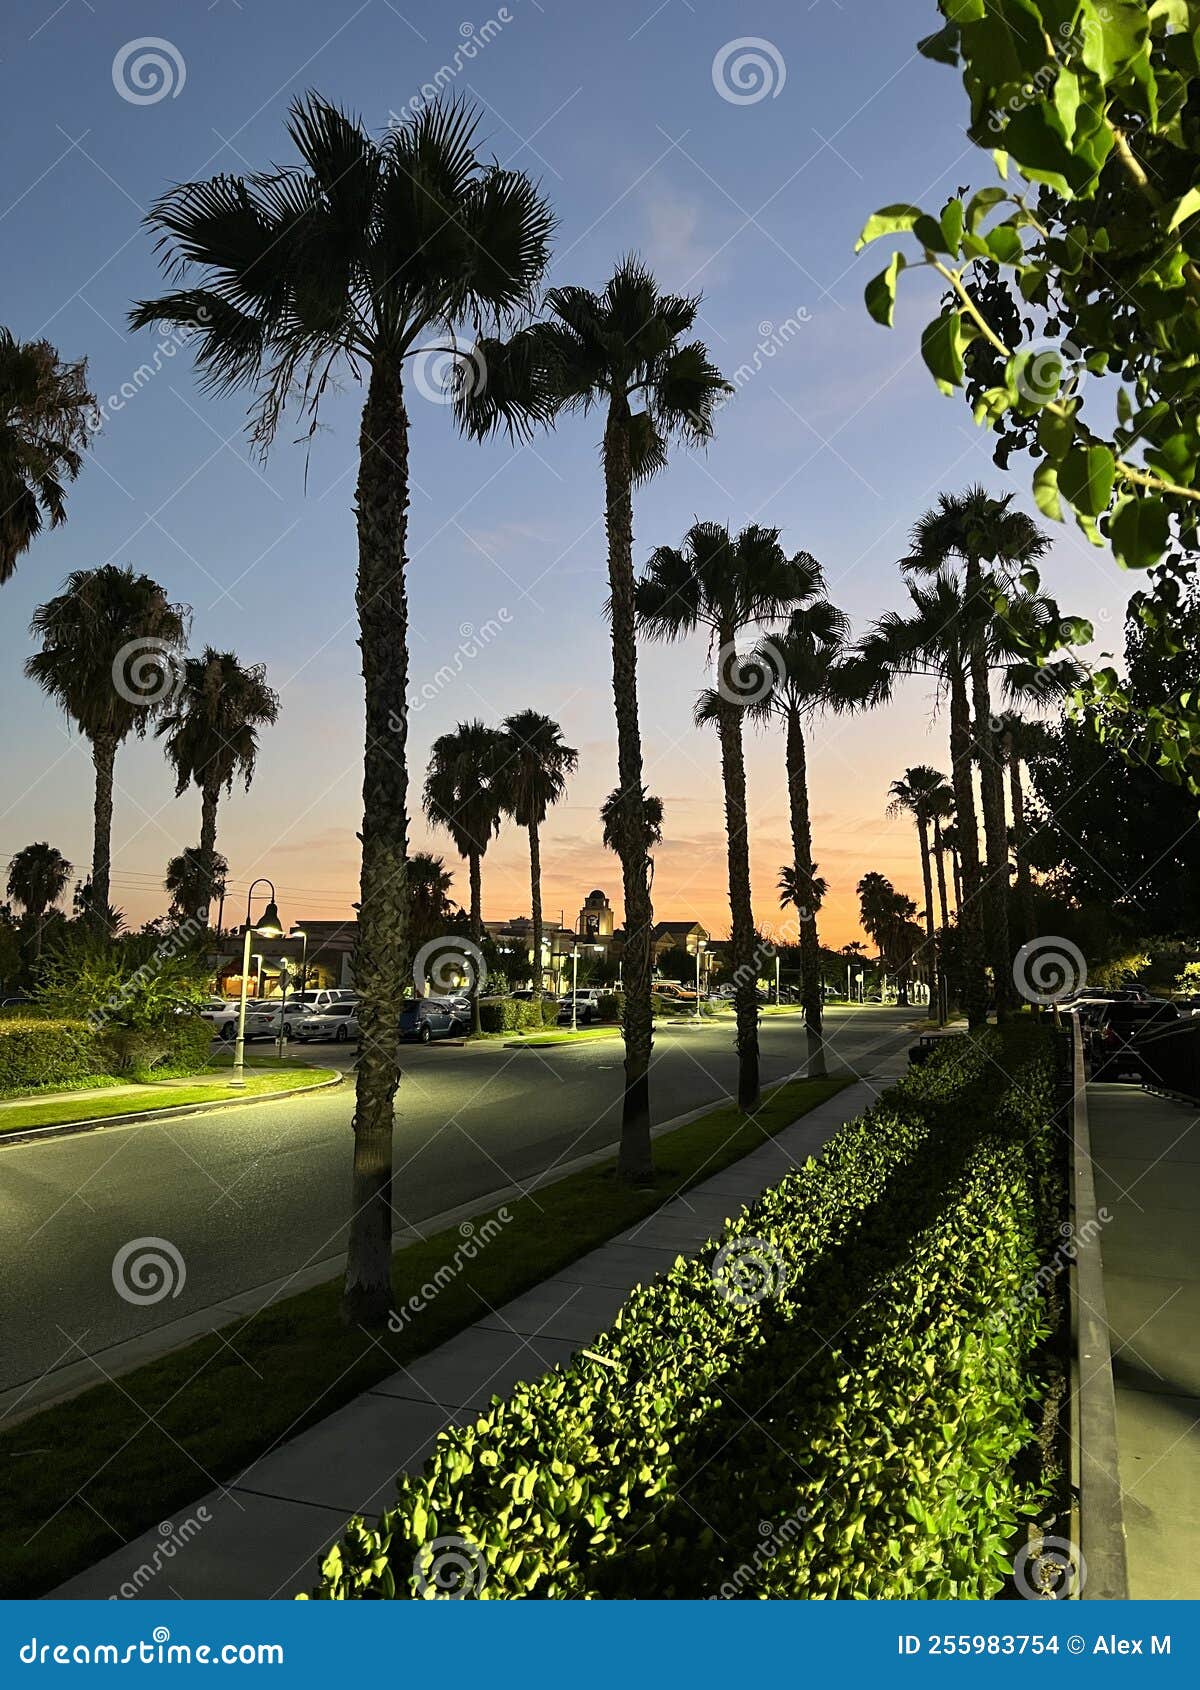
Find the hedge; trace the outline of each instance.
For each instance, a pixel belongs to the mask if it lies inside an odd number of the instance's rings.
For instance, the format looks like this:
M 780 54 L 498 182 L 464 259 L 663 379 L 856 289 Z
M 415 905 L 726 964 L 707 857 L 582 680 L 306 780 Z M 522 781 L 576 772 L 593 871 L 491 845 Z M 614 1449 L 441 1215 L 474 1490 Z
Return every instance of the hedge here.
M 26 1014 L 5 1014 L 0 1020 L 0 1093 L 18 1092 L 40 1088 L 70 1088 L 106 1073 L 106 1066 L 94 1033 L 86 1022 Z
M 161 1033 L 110 1026 L 93 1029 L 87 1022 L 36 1015 L 0 1016 L 0 1094 L 77 1088 L 89 1082 L 147 1076 L 188 1075 L 206 1067 L 210 1058 L 212 1031 L 208 1023 L 195 1016 L 179 1016 Z
M 1054 1124 L 1052 1035 L 1026 1026 L 950 1040 L 812 1160 L 735 1219 L 721 1240 L 634 1293 L 592 1353 L 516 1390 L 468 1425 L 445 1429 L 421 1475 L 401 1478 L 397 1502 L 373 1527 L 356 1518 L 323 1562 L 315 1598 L 372 1599 L 447 1594 L 456 1582 L 478 1597 L 989 1597 L 1001 1589 L 1019 1520 L 1034 1513 L 1040 1492 L 1025 1473 L 1047 1316 L 1037 1268 L 1048 1256 L 1062 1204 L 1061 1152 Z
M 506 998 L 502 998 L 480 1003 L 480 1025 L 482 1031 L 492 1033 L 537 1030 L 557 1024 L 558 1004 L 552 1000 L 537 1001 Z

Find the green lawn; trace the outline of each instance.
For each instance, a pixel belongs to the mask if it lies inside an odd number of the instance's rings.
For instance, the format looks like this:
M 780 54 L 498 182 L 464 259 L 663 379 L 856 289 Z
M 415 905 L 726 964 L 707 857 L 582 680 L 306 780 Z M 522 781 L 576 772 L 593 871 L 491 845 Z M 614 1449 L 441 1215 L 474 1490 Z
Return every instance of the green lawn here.
M 537 1048 L 587 1039 L 608 1038 L 619 1038 L 623 1029 L 618 1025 L 580 1027 L 576 1032 L 566 1027 L 562 1031 L 549 1030 L 525 1034 L 506 1035 L 506 1048 Z
M 339 1325 L 340 1282 L 327 1283 L 223 1329 L 227 1342 L 213 1334 L 30 1418 L 0 1436 L 0 1596 L 37 1596 L 239 1471 L 266 1448 L 327 1415 L 392 1372 L 650 1213 L 679 1191 L 734 1162 L 852 1081 L 849 1075 L 789 1083 L 770 1092 L 751 1118 L 726 1105 L 656 1140 L 654 1185 L 639 1189 L 615 1182 L 612 1161 L 563 1179 L 505 1207 L 510 1217 L 497 1236 L 399 1333 L 368 1334 Z M 393 1279 L 397 1307 L 403 1305 L 438 1269 L 453 1261 L 462 1236 L 458 1225 L 395 1253 Z
M 0 1110 L 0 1136 L 37 1127 L 79 1122 L 207 1102 L 227 1102 L 243 1097 L 302 1089 L 332 1078 L 336 1071 L 328 1069 L 267 1068 L 257 1065 L 247 1073 L 245 1086 L 234 1091 L 227 1076 L 197 1077 L 193 1083 L 146 1083 L 133 1090 L 119 1089 L 115 1094 L 103 1087 L 75 1092 L 71 1098 L 48 1103 L 32 1097 L 27 1101 L 6 1103 Z

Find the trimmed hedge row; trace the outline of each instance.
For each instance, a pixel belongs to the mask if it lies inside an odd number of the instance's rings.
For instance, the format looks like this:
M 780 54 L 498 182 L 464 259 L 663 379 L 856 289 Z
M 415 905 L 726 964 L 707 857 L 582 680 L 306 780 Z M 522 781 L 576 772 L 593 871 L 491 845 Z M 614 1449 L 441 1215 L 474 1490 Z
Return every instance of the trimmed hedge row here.
M 555 1001 L 544 1000 L 540 1001 L 502 998 L 480 1003 L 480 1027 L 483 1032 L 495 1033 L 534 1030 L 555 1026 L 557 1022 L 558 1005 Z
M 1017 1521 L 1033 1512 L 1037 1495 L 1016 1468 L 1033 1435 L 1036 1353 L 1048 1329 L 1036 1271 L 1047 1255 L 1062 1200 L 1050 1035 L 1029 1026 L 952 1040 L 828 1144 L 824 1158 L 795 1172 L 734 1221 L 721 1240 L 634 1293 L 592 1353 L 496 1402 L 473 1423 L 443 1431 L 422 1474 L 401 1479 L 397 1504 L 373 1528 L 356 1518 L 323 1563 L 315 1596 L 324 1600 L 444 1595 L 457 1580 L 480 1597 L 988 1597 L 1001 1588 Z
M 208 1023 L 194 1016 L 179 1016 L 163 1031 L 134 1030 L 113 1026 L 94 1029 L 87 1022 L 39 1015 L 6 1015 L 0 1016 L 0 1094 L 39 1090 L 70 1089 L 98 1079 L 192 1074 L 207 1066 L 210 1057 L 212 1030 Z

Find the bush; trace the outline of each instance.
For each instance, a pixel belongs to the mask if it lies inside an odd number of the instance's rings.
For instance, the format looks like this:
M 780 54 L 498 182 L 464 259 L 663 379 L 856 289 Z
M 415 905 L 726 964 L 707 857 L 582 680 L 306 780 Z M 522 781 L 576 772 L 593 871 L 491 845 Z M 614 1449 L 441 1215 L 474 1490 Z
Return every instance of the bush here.
M 831 1141 L 823 1158 L 790 1175 L 732 1223 L 719 1249 L 713 1244 L 633 1295 L 591 1353 L 496 1402 L 470 1425 L 444 1430 L 422 1475 L 401 1478 L 398 1500 L 373 1529 L 356 1518 L 322 1565 L 318 1598 L 405 1597 L 435 1591 L 438 1539 L 466 1542 L 477 1588 L 490 1598 L 841 1597 L 977 1598 L 998 1592 L 1018 1521 L 1035 1509 L 1033 1484 L 1016 1473 L 1031 1440 L 1038 1351 L 1046 1333 L 1046 1292 L 1036 1276 L 1051 1249 L 1063 1191 L 1054 1110 L 1051 1034 L 1029 1025 L 946 1042 L 937 1053 Z
M 106 1073 L 106 1063 L 95 1034 L 85 1022 L 68 1019 L 18 1013 L 0 1016 L 0 1094 L 37 1089 L 66 1089 L 76 1086 Z
M 96 1038 L 106 1072 L 125 1077 L 183 1077 L 207 1068 L 210 1059 L 212 1028 L 206 1021 L 194 1016 L 179 1015 L 160 1028 L 132 1028 L 114 1025 L 102 1028 Z
M 504 997 L 480 1004 L 481 1031 L 495 1033 L 536 1030 L 555 1025 L 557 1018 L 557 1004 Z
M 624 1009 L 624 994 L 613 991 L 602 995 L 599 1001 L 599 1016 L 603 1022 L 623 1021 Z

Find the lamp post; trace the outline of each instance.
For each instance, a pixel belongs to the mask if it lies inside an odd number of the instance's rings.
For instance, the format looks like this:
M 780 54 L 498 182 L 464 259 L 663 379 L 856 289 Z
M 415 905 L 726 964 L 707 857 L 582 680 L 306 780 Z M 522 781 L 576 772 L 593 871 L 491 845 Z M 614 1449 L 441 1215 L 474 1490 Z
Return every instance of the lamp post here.
M 781 960 L 778 952 L 775 957 L 775 1004 L 778 1008 L 781 1000 L 780 995 L 780 980 Z
M 289 967 L 286 957 L 281 962 L 282 996 L 279 1030 L 277 1041 L 278 1056 L 283 1057 L 285 1040 L 285 1021 L 289 974 Z M 299 938 L 303 940 L 302 962 L 299 976 L 301 993 L 305 989 L 307 945 L 307 932 L 294 925 L 287 935 L 291 939 Z
M 697 938 L 696 945 L 696 1007 L 695 1018 L 698 1024 L 702 1021 L 702 983 L 701 979 L 702 959 L 705 948 L 705 941 L 701 938 Z
M 571 1024 L 573 1033 L 578 1030 L 577 976 L 578 972 L 578 943 L 577 936 L 573 936 L 572 950 L 571 954 L 572 960 L 572 1011 Z
M 265 877 L 258 877 L 248 889 L 246 917 L 243 929 L 243 956 L 233 1078 L 230 1085 L 236 1089 L 244 1086 L 244 1056 L 247 983 L 251 960 L 251 936 L 273 939 L 283 937 L 277 908 L 275 889 L 272 882 Z M 252 923 L 251 904 L 254 891 L 259 884 L 266 884 L 270 890 L 270 896 L 258 924 Z

